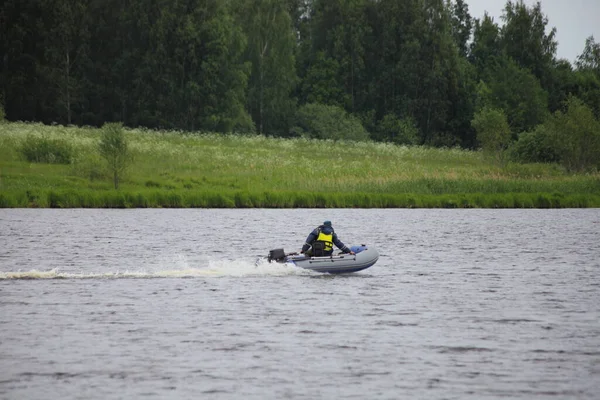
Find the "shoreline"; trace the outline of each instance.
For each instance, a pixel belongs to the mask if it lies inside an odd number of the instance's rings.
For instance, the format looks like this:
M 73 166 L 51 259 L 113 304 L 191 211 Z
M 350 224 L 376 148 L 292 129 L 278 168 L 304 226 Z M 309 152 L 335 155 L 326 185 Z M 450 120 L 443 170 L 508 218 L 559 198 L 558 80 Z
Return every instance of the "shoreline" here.
M 235 192 L 226 193 L 208 192 L 163 191 L 157 190 L 140 192 L 120 190 L 111 191 L 53 190 L 29 191 L 0 192 L 0 208 L 115 208 L 124 209 L 147 208 L 273 208 L 277 209 L 310 208 L 351 208 L 358 209 L 381 208 L 406 208 L 410 209 L 429 208 L 453 208 L 508 209 L 515 208 L 519 209 L 600 208 L 600 195 L 566 195 L 559 193 L 493 193 L 422 195 L 416 194 L 402 194 L 318 193 L 287 193 L 277 192 L 257 193 Z

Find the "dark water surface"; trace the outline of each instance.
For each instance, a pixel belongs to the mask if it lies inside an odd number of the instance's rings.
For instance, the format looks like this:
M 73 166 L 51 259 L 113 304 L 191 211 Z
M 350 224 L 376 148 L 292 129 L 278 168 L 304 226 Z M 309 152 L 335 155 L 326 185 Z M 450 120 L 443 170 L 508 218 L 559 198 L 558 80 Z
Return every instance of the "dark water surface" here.
M 1 210 L 0 218 L 0 399 L 114 399 L 118 398 L 301 399 L 600 399 L 600 210 L 84 210 Z M 256 257 L 278 247 L 297 252 L 312 227 L 331 218 L 341 239 L 348 245 L 366 243 L 377 247 L 382 257 L 374 267 L 355 274 L 336 276 L 317 274 L 287 266 L 253 265 Z

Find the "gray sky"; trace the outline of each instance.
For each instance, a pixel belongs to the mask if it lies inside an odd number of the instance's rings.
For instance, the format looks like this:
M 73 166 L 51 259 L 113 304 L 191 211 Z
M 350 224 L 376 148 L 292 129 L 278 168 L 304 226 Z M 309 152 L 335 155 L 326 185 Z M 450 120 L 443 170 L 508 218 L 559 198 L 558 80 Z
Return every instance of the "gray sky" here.
M 547 28 L 557 28 L 556 37 L 558 42 L 557 57 L 566 59 L 573 63 L 583 51 L 586 38 L 593 35 L 596 43 L 600 42 L 600 0 L 539 0 L 543 14 L 548 18 Z M 469 14 L 475 18 L 481 18 L 486 10 L 496 23 L 502 26 L 503 22 L 500 17 L 506 4 L 506 0 L 465 0 L 469 7 Z M 530 7 L 535 4 L 537 0 L 524 0 L 524 3 Z

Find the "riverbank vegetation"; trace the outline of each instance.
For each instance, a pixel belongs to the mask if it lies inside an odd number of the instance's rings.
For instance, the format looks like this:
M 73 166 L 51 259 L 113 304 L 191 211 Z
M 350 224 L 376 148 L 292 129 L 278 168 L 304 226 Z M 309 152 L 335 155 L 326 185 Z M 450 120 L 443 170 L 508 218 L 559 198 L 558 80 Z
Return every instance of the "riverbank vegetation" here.
M 530 6 L 521 1 L 507 0 L 500 22 L 485 15 L 473 18 L 464 0 L 191 0 L 183 2 L 144 0 L 115 1 L 95 0 L 5 0 L 0 7 L 0 66 L 0 207 L 595 207 L 599 206 L 600 134 L 600 45 L 592 36 L 586 39 L 576 60 L 558 59 L 556 34 L 539 3 Z
M 132 129 L 124 129 L 131 163 L 120 179 L 119 189 L 115 191 L 112 170 L 98 152 L 104 130 L 93 128 L 67 127 L 26 123 L 5 123 L 0 126 L 0 207 L 343 207 L 593 207 L 600 207 L 600 175 L 596 173 L 573 174 L 558 164 L 521 164 L 509 162 L 500 165 L 492 161 L 482 151 L 418 146 L 401 146 L 389 143 L 321 140 L 301 138 L 288 139 L 253 136 Z M 39 152 L 38 158 L 29 159 L 28 150 L 32 143 L 43 143 L 40 147 L 70 154 L 70 161 Z

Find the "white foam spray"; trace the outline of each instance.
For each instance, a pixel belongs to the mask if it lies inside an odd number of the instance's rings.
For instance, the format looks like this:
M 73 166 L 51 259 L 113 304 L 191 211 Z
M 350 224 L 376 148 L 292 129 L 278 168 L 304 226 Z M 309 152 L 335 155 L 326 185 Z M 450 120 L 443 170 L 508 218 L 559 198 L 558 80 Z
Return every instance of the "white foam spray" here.
M 169 267 L 148 269 L 142 268 L 138 270 L 127 269 L 123 271 L 109 272 L 64 272 L 57 268 L 45 271 L 41 271 L 34 269 L 27 271 L 16 271 L 0 272 L 0 280 L 55 279 L 112 279 L 174 278 L 213 277 L 277 276 L 300 275 L 310 275 L 314 272 L 297 267 L 292 264 L 267 263 L 265 259 L 255 263 L 247 260 L 209 260 L 201 266 L 191 266 L 184 257 L 178 257 L 177 262 L 169 263 Z

